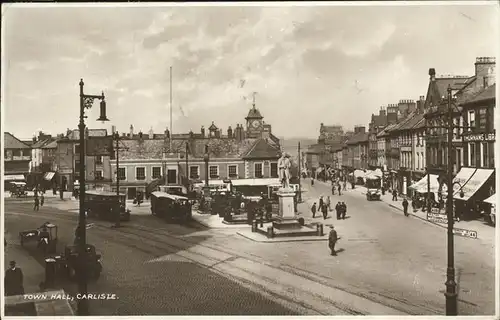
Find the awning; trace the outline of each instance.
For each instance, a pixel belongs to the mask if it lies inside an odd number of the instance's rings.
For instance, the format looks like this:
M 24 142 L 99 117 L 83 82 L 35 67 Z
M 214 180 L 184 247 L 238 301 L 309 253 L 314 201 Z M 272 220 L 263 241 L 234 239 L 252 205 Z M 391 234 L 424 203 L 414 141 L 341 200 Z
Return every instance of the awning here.
M 419 193 L 426 193 L 429 191 L 433 193 L 438 193 L 439 189 L 438 175 L 430 174 L 430 190 L 428 190 L 428 175 L 426 175 L 421 179 L 420 180 L 409 187 Z M 447 191 L 447 186 L 448 185 L 444 184 L 442 189 L 442 193 Z
M 355 178 L 359 178 L 359 177 L 363 178 L 365 176 L 365 172 L 361 170 L 357 169 L 353 172 Z
M 496 204 L 496 194 L 494 194 L 488 198 L 482 201 L 484 202 L 492 204 Z
M 261 179 L 236 179 L 231 181 L 233 186 L 264 186 L 279 185 L 281 181 L 277 178 L 263 178 Z
M 4 177 L 4 181 L 25 181 L 25 179 L 24 175 L 5 175 Z
M 495 171 L 492 169 L 462 168 L 455 178 L 453 182 L 459 182 L 454 184 L 454 198 L 457 199 L 466 201 L 470 199 L 483 185 L 493 173 Z M 465 195 L 462 197 L 460 197 L 461 189 Z
M 47 172 L 46 174 L 45 172 L 44 178 L 45 180 L 50 181 L 52 180 L 55 174 L 55 172 Z

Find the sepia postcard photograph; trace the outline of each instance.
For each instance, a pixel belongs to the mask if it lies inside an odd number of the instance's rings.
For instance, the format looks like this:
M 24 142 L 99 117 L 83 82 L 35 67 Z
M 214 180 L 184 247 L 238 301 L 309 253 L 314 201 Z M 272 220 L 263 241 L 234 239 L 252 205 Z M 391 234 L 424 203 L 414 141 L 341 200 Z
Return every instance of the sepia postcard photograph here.
M 361 316 L 401 319 L 412 316 L 475 316 L 482 319 L 498 319 L 500 306 L 496 217 L 499 150 L 496 139 L 500 116 L 496 107 L 496 60 L 499 50 L 500 5 L 499 1 L 269 2 L 143 2 L 2 3 L 1 32 L 1 183 L 0 188 L 2 253 L 1 316 L 5 318 L 88 316 L 96 317 L 183 316 L 303 316 L 351 318 Z

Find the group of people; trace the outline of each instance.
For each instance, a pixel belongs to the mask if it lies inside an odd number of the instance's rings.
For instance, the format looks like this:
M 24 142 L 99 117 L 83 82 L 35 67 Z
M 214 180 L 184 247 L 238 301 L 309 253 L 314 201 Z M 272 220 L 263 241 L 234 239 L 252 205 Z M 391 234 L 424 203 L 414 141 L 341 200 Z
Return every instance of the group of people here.
M 331 211 L 331 200 L 329 195 L 324 201 L 323 196 L 320 196 L 319 201 L 319 205 L 317 206 L 315 201 L 313 204 L 311 208 L 311 210 L 313 218 L 315 218 L 316 212 L 321 213 L 322 213 L 323 218 L 326 220 L 328 216 L 328 212 Z
M 35 192 L 34 202 L 34 206 L 33 210 L 35 211 L 39 211 L 40 206 L 43 206 L 44 204 L 45 199 L 44 196 L 44 192 L 40 192 L 40 194 L 39 196 L 37 192 Z

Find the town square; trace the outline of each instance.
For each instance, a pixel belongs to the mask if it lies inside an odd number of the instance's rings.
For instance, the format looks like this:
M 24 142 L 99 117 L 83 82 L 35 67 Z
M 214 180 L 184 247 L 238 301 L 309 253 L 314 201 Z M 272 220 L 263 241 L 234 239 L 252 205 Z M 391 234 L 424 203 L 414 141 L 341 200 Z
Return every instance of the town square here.
M 2 106 L 4 282 L 4 316 L 357 316 L 498 316 L 496 245 L 496 71 L 498 2 L 477 3 L 377 4 L 302 3 L 84 4 L 72 5 L 14 4 L 2 5 Z

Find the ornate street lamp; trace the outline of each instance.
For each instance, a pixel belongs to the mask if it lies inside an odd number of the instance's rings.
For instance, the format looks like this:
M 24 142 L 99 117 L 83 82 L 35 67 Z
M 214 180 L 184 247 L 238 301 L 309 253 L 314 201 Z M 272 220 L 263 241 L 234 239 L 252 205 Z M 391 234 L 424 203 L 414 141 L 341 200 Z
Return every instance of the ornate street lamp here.
M 79 240 L 78 247 L 80 264 L 77 270 L 78 275 L 79 293 L 84 297 L 86 297 L 87 291 L 87 271 L 85 267 L 87 259 L 86 258 L 86 226 L 85 203 L 86 186 L 85 183 L 85 157 L 86 153 L 85 146 L 85 130 L 86 128 L 84 120 L 86 118 L 85 113 L 85 109 L 90 109 L 92 106 L 95 99 L 100 99 L 100 117 L 96 120 L 101 122 L 109 121 L 106 115 L 106 105 L 104 93 L 100 95 L 86 95 L 83 90 L 84 86 L 83 78 L 81 79 L 79 84 L 80 90 L 80 107 L 79 128 L 80 154 L 80 188 L 79 221 L 78 226 Z M 89 315 L 88 303 L 88 299 L 78 299 L 77 303 L 78 309 L 77 311 L 78 315 Z

